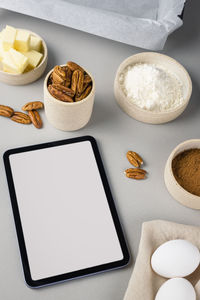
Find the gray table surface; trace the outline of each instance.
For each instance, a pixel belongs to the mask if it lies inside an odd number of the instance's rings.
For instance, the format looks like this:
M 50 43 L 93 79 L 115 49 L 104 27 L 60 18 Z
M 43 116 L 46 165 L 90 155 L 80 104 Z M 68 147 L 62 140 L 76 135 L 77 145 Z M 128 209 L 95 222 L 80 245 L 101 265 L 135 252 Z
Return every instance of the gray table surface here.
M 173 200 L 166 190 L 163 178 L 163 172 L 166 160 L 172 149 L 182 141 L 193 138 L 200 138 L 200 61 L 199 57 L 200 49 L 200 20 L 199 15 L 200 1 L 188 1 L 185 11 L 183 26 L 169 37 L 164 50 L 162 52 L 176 59 L 186 67 L 190 74 L 193 82 L 193 91 L 190 103 L 185 112 L 177 119 L 171 123 L 160 125 L 150 125 L 141 123 L 127 116 L 116 104 L 113 93 L 113 81 L 117 67 L 126 57 L 144 50 L 138 48 L 108 40 L 62 26 L 12 12 L 0 10 L 0 27 L 10 24 L 17 27 L 29 29 L 43 36 L 47 43 L 49 51 L 49 58 L 46 73 L 56 64 L 62 64 L 69 60 L 75 61 L 86 67 L 95 77 L 97 89 L 94 108 L 91 120 L 85 128 L 75 132 L 64 132 L 54 129 L 47 121 L 43 112 L 44 128 L 38 131 L 32 126 L 25 126 L 12 122 L 5 118 L 0 119 L 1 154 L 0 167 L 0 238 L 0 299 L 5 300 L 17 299 L 36 300 L 66 299 L 75 300 L 117 300 L 123 298 L 134 264 L 137 254 L 141 231 L 141 226 L 143 222 L 155 219 L 162 219 L 187 224 L 200 225 L 200 218 L 199 211 L 188 209 Z M 35 290 L 25 286 L 13 218 L 3 163 L 2 156 L 5 150 L 16 147 L 80 136 L 83 135 L 93 135 L 97 140 L 115 201 L 126 235 L 132 258 L 131 264 L 122 269 Z M 43 84 L 44 76 L 35 83 L 26 86 L 12 87 L 0 83 L 0 103 L 11 106 L 17 110 L 25 103 L 32 100 L 43 100 Z M 130 167 L 124 154 L 131 149 L 138 151 L 144 158 L 149 175 L 147 180 L 138 182 L 127 179 L 123 173 L 124 169 Z

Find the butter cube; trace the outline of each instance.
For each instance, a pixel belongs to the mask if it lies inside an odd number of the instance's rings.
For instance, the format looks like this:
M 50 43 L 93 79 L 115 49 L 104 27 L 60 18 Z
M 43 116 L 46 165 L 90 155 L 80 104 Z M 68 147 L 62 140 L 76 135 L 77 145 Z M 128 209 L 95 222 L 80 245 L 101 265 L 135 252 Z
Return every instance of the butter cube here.
M 0 42 L 0 61 L 2 61 L 4 56 L 4 53 L 7 51 L 4 51 L 1 39 Z
M 24 71 L 24 73 L 26 73 L 34 69 L 28 64 L 28 65 Z
M 31 35 L 30 40 L 30 50 L 34 50 L 40 52 L 41 50 L 42 40 L 39 38 L 35 36 Z
M 9 49 L 13 47 L 15 41 L 16 33 L 17 32 L 15 28 L 7 25 L 5 29 L 3 30 L 2 35 L 2 44 L 4 51 L 8 51 Z
M 22 54 L 28 58 L 29 65 L 32 69 L 33 68 L 37 67 L 41 60 L 43 56 L 44 55 L 34 50 L 31 50 L 27 52 L 22 52 Z
M 2 40 L 4 28 L 0 33 L 0 40 Z
M 13 60 L 9 51 L 7 51 L 6 53 L 5 51 L 4 57 L 2 61 L 3 67 L 3 71 L 16 74 L 20 74 L 21 72 L 17 65 L 16 66 Z
M 26 68 L 28 65 L 28 58 L 19 52 L 12 48 L 9 51 L 10 54 L 12 59 L 15 64 L 19 69 L 20 73 L 23 73 Z
M 14 48 L 19 51 L 21 52 L 28 51 L 29 49 L 30 37 L 30 33 L 28 31 L 24 30 L 17 30 L 17 32 L 14 44 Z
M 2 33 L 0 33 L 0 60 L 1 62 L 4 56 L 4 53 L 5 51 L 2 44 Z

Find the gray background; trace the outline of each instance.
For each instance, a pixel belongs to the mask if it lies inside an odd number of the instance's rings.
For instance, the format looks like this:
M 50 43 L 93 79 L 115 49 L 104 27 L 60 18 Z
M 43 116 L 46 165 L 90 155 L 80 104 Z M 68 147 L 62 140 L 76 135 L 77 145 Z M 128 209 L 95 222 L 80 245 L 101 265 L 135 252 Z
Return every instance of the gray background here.
M 182 141 L 193 138 L 200 138 L 200 87 L 199 83 L 200 71 L 200 61 L 199 57 L 200 49 L 200 1 L 188 1 L 185 11 L 183 26 L 169 37 L 163 52 L 176 59 L 186 67 L 192 77 L 193 85 L 193 91 L 190 103 L 185 112 L 176 120 L 168 124 L 158 125 L 143 124 L 132 119 L 122 112 L 115 102 L 113 94 L 113 83 L 117 67 L 127 57 L 144 50 L 101 38 L 55 24 L 8 11 L 0 10 L 0 27 L 8 24 L 18 27 L 29 29 L 43 36 L 48 45 L 49 53 L 48 67 L 45 73 L 57 64 L 62 64 L 69 60 L 73 60 L 85 67 L 94 75 L 97 89 L 93 114 L 90 122 L 85 128 L 79 131 L 70 133 L 55 130 L 47 121 L 43 112 L 44 129 L 38 130 L 31 126 L 25 126 L 12 122 L 5 118 L 0 118 L 1 144 L 1 157 L 6 149 L 27 145 L 85 135 L 93 135 L 97 140 L 118 211 L 125 231 L 132 259 L 128 267 L 123 269 L 69 282 L 35 290 L 29 288 L 25 286 L 8 190 L 2 158 L 0 164 L 0 235 L 1 239 L 0 250 L 0 298 L 4 300 L 19 299 L 33 300 L 38 299 L 103 300 L 117 300 L 123 298 L 134 264 L 138 249 L 142 223 L 149 220 L 162 219 L 187 224 L 200 225 L 199 211 L 192 210 L 184 207 L 172 199 L 165 187 L 163 179 L 163 172 L 166 160 L 174 147 Z M 12 106 L 15 110 L 19 110 L 23 104 L 29 101 L 43 100 L 43 85 L 44 75 L 40 80 L 27 86 L 11 87 L 0 83 L 0 103 Z M 123 172 L 129 165 L 125 155 L 128 150 L 134 150 L 142 155 L 145 161 L 145 169 L 149 172 L 147 180 L 139 182 L 132 181 L 125 177 Z

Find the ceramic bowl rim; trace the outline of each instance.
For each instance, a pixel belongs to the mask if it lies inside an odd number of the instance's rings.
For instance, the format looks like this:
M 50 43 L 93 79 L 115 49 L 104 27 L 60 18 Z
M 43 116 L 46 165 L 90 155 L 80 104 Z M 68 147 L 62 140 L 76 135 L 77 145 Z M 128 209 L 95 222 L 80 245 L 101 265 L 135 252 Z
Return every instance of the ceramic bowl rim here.
M 181 109 L 189 102 L 192 92 L 192 82 L 189 74 L 187 70 L 177 61 L 173 58 L 166 55 L 155 52 L 141 52 L 128 57 L 119 65 L 116 75 L 115 79 L 118 89 L 119 94 L 120 92 L 120 96 L 124 102 L 126 102 L 136 110 L 140 111 L 142 113 L 152 117 L 156 117 L 165 116 L 180 110 Z M 180 69 L 185 75 L 187 79 L 188 85 L 188 90 L 187 94 L 184 98 L 184 101 L 180 105 L 173 109 L 165 110 L 167 111 L 155 112 L 149 111 L 141 108 L 135 104 L 131 102 L 129 98 L 126 96 L 121 87 L 119 83 L 119 77 L 123 70 L 129 65 L 131 65 L 131 61 L 133 61 L 133 65 L 135 60 L 136 59 L 140 57 L 144 57 L 144 56 L 148 57 L 159 56 L 163 59 L 170 61 Z M 158 65 L 162 65 L 160 62 Z M 137 62 L 136 60 L 135 65 Z M 141 61 L 142 63 L 142 58 Z

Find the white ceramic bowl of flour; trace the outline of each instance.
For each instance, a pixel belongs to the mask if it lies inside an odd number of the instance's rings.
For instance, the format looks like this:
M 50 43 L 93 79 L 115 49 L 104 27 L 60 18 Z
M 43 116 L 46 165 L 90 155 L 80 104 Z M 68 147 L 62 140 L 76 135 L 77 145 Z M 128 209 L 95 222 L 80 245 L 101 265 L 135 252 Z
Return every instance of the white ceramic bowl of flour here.
M 168 56 L 162 54 L 151 52 L 143 52 L 129 57 L 121 63 L 117 71 L 114 84 L 114 92 L 116 100 L 120 107 L 130 116 L 139 121 L 152 124 L 159 124 L 171 121 L 177 118 L 185 109 L 189 102 L 192 91 L 192 84 L 190 76 L 183 66 L 175 60 Z

